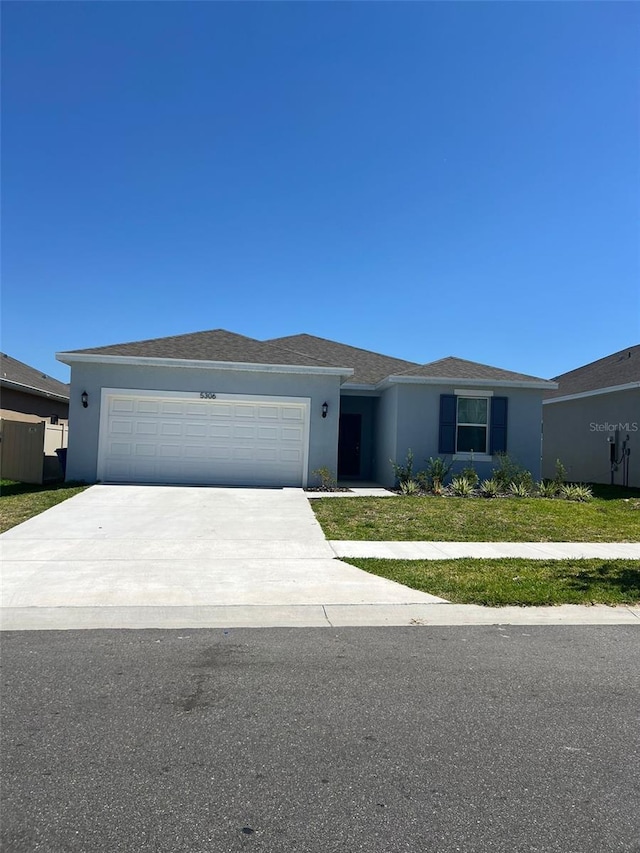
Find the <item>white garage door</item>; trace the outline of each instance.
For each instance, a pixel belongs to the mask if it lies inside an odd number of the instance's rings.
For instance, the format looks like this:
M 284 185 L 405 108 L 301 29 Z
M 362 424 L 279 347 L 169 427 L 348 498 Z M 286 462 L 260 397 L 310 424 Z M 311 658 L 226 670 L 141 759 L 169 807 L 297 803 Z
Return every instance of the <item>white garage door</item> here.
M 240 395 L 219 395 L 214 399 L 201 399 L 199 393 L 188 394 L 173 392 L 123 392 L 105 389 L 103 395 L 98 464 L 98 479 L 109 482 L 287 486 L 306 485 L 306 474 L 309 420 L 309 400 L 305 398 L 263 397 Z

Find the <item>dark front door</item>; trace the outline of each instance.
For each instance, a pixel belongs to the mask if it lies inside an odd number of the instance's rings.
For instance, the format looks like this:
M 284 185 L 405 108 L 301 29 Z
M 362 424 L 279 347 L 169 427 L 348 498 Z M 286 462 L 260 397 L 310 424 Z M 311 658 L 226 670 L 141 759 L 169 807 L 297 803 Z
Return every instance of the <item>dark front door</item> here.
M 362 414 L 349 414 L 345 413 L 340 415 L 339 426 L 338 469 L 338 478 L 359 477 L 361 468 L 360 458 L 361 444 Z

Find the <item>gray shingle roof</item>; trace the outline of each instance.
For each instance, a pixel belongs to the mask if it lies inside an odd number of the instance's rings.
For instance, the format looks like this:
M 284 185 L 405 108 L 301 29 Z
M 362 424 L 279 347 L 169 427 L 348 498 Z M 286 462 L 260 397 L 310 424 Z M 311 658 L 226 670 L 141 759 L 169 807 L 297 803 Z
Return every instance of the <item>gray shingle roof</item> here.
M 112 356 L 133 356 L 153 358 L 167 358 L 212 361 L 318 367 L 334 366 L 314 357 L 261 341 L 224 330 L 218 329 L 187 334 L 71 351 L 68 354 L 92 354 Z
M 640 381 L 640 345 L 635 345 L 583 366 L 555 377 L 554 381 L 559 383 L 559 388 L 545 394 L 546 399 L 562 396 L 566 396 Z
M 458 380 L 470 379 L 496 381 L 507 381 L 540 382 L 546 380 L 533 376 L 487 365 L 455 357 L 449 356 L 405 371 L 400 375 L 407 376 L 460 379 Z
M 306 334 L 299 334 L 290 336 L 272 339 L 269 343 L 289 348 L 296 351 L 317 357 L 326 363 L 336 367 L 349 367 L 355 370 L 354 375 L 348 380 L 348 384 L 375 384 L 390 375 L 399 373 L 417 364 L 412 362 L 354 347 L 334 341 Z
M 17 384 L 46 394 L 50 394 L 69 399 L 69 386 L 6 354 L 1 352 L 0 383 L 4 381 Z
M 271 364 L 307 367 L 328 367 L 354 369 L 354 374 L 347 380 L 349 384 L 375 385 L 389 376 L 448 378 L 459 380 L 470 379 L 494 381 L 502 380 L 532 382 L 546 381 L 535 377 L 453 357 L 444 358 L 424 365 L 307 334 L 300 334 L 261 341 L 221 329 L 70 351 L 69 354 L 85 354 L 232 362 L 252 364 Z

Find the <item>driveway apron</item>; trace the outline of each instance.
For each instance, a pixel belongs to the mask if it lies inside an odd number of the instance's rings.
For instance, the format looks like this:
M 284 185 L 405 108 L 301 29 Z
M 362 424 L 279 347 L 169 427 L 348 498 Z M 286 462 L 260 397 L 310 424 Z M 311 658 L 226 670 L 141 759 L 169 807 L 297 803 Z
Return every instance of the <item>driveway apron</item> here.
M 54 618 L 54 627 L 133 626 L 182 623 L 184 609 L 191 609 L 189 625 L 197 615 L 192 609 L 242 608 L 242 624 L 262 624 L 260 609 L 271 608 L 266 624 L 327 624 L 325 606 L 425 604 L 441 600 L 364 572 L 338 560 L 314 517 L 304 492 L 299 489 L 256 489 L 162 486 L 95 486 L 0 536 L 3 564 L 2 602 L 4 628 L 46 626 L 44 607 Z M 291 608 L 309 608 L 292 615 Z M 202 618 L 211 621 L 211 611 Z

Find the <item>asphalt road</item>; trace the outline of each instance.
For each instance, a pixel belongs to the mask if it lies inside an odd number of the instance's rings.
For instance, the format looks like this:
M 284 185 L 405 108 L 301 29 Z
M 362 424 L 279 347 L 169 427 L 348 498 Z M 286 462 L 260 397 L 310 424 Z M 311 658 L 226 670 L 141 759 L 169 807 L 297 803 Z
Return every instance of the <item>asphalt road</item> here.
M 640 762 L 639 758 L 640 634 L 637 627 L 509 627 L 483 627 L 141 631 L 19 632 L 2 635 L 2 851 L 191 853 L 246 851 L 300 853 L 432 851 L 436 853 L 522 853 L 532 851 L 586 853 L 640 851 Z

